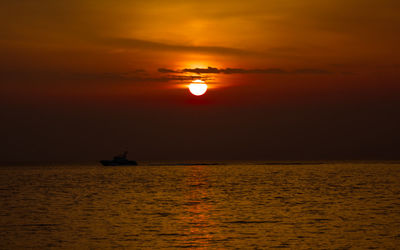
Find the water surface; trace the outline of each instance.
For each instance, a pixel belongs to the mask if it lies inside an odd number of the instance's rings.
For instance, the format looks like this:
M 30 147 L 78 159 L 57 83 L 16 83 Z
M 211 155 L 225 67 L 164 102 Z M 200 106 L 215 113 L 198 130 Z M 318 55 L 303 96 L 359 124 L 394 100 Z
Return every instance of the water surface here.
M 0 249 L 28 248 L 109 248 L 154 249 L 158 248 L 221 249 L 310 248 L 347 249 L 351 248 L 372 249 L 394 249 L 400 245 L 400 164 L 337 163 L 318 165 L 260 165 L 242 164 L 232 165 L 107 167 L 90 165 L 74 166 L 70 165 L 56 166 L 0 166 Z

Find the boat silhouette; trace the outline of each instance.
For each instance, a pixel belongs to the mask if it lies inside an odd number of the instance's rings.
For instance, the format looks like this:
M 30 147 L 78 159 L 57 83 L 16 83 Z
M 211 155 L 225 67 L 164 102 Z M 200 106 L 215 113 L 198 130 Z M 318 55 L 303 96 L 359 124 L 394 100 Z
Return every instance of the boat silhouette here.
M 138 165 L 136 161 L 128 160 L 127 157 L 128 152 L 126 150 L 124 153 L 120 155 L 114 156 L 113 160 L 101 160 L 100 163 L 104 166 L 134 166 Z

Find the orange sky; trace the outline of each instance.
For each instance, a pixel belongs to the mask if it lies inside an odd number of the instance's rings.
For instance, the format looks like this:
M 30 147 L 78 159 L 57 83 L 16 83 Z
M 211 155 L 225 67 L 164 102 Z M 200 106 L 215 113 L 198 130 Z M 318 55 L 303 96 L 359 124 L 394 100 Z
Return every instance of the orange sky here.
M 81 139 L 85 132 L 76 125 L 65 129 L 65 136 L 57 134 L 69 121 L 77 119 L 88 127 L 96 126 L 92 144 L 84 144 L 89 147 L 99 143 L 101 135 L 116 133 L 117 149 L 105 145 L 86 156 L 78 152 L 70 152 L 80 159 L 90 158 L 122 148 L 133 148 L 143 159 L 180 157 L 181 146 L 177 145 L 166 151 L 173 137 L 184 144 L 190 142 L 186 137 L 194 128 L 203 131 L 195 139 L 208 133 L 209 139 L 192 148 L 199 150 L 216 141 L 221 148 L 230 143 L 229 133 L 238 135 L 241 143 L 256 144 L 253 151 L 241 147 L 228 149 L 247 158 L 284 158 L 285 143 L 281 143 L 277 134 L 285 134 L 284 138 L 312 138 L 308 148 L 322 158 L 364 158 L 377 151 L 375 158 L 391 158 L 398 153 L 399 132 L 383 132 L 386 126 L 374 122 L 366 124 L 367 119 L 389 123 L 390 128 L 400 125 L 395 114 L 399 106 L 400 53 L 398 49 L 400 42 L 400 2 L 395 0 L 370 1 L 354 0 L 306 0 L 192 1 L 188 0 L 104 1 L 47 0 L 31 1 L 4 1 L 0 2 L 0 96 L 3 104 L 0 110 L 7 121 L 1 131 L 7 139 L 4 146 L 7 159 L 14 160 L 19 156 L 11 152 L 20 151 L 27 155 L 26 159 L 37 159 L 36 154 L 47 152 L 56 137 L 67 145 L 54 152 L 54 159 L 62 159 L 67 156 L 62 152 L 75 143 L 68 138 L 75 134 Z M 327 126 L 338 127 L 333 145 L 324 151 L 318 150 L 320 134 L 315 134 L 316 126 Z M 190 96 L 184 87 L 193 77 L 206 79 L 210 88 L 206 95 L 197 99 Z M 130 144 L 125 135 L 144 144 L 148 143 L 138 130 L 162 135 L 161 146 L 155 153 L 148 148 Z M 202 154 L 188 153 L 182 158 L 230 158 L 228 151 L 218 154 L 212 146 Z M 139 127 L 123 124 L 128 114 L 145 119 Z M 117 121 L 111 126 L 93 125 L 91 117 L 103 122 L 110 116 Z M 294 146 L 287 145 L 289 152 L 287 158 L 306 158 L 312 155 L 295 153 Z M 243 125 L 224 131 L 217 130 L 234 123 L 235 118 L 246 120 Z M 166 113 L 177 119 L 176 124 L 161 127 Z M 48 142 L 38 146 L 38 152 L 31 150 L 42 135 L 50 136 Z M 364 127 L 353 136 L 342 122 L 346 120 L 356 132 L 357 127 Z M 202 126 L 216 118 L 221 122 L 212 128 Z M 351 146 L 335 153 L 340 143 L 348 141 Z M 47 123 L 27 119 L 22 116 L 44 117 Z M 262 145 L 258 138 L 274 141 L 273 146 Z M 264 149 L 277 149 L 276 154 L 263 155 Z M 58 129 L 52 132 L 50 122 L 55 122 Z M 259 136 L 254 135 L 248 131 L 259 131 Z M 393 149 L 387 154 L 381 152 L 389 148 Z M 334 114 L 331 118 L 326 117 L 327 112 Z M 32 128 L 21 131 L 20 126 Z M 327 133 L 326 140 L 332 139 Z M 145 113 L 154 114 L 152 118 Z M 326 119 L 333 119 L 330 124 Z

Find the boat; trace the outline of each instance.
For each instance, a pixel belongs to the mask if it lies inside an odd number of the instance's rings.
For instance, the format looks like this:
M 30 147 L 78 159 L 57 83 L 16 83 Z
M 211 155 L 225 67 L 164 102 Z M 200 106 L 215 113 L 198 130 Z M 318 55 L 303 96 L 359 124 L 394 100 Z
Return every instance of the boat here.
M 115 156 L 113 159 L 114 160 L 101 160 L 100 163 L 104 166 L 134 166 L 138 165 L 136 161 L 130 160 L 127 159 L 127 155 L 128 153 L 126 150 L 123 154 Z

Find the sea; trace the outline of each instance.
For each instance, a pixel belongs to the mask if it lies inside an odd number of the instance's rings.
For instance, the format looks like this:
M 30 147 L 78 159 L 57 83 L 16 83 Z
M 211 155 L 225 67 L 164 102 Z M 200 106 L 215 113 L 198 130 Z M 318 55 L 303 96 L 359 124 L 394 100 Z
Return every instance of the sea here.
M 0 249 L 221 249 L 400 249 L 400 162 L 325 162 L 319 163 L 295 162 L 242 162 L 238 163 L 146 164 L 138 166 L 104 167 L 97 164 L 60 164 L 4 165 L 0 167 Z

